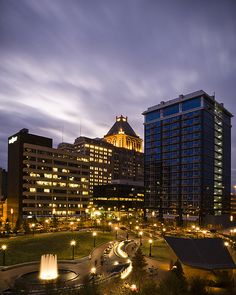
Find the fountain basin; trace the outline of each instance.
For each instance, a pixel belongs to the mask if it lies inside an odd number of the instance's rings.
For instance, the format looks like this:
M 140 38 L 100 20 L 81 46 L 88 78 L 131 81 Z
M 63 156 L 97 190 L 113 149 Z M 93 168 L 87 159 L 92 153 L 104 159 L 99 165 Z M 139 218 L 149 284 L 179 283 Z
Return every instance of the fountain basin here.
M 44 280 L 40 279 L 38 271 L 30 272 L 23 275 L 16 279 L 16 284 L 23 283 L 33 285 L 44 285 L 50 283 L 55 283 L 62 282 L 62 283 L 70 281 L 75 279 L 79 276 L 73 271 L 64 269 L 59 269 L 58 272 L 58 276 L 56 279 L 52 280 Z
M 40 272 L 37 271 L 24 274 L 17 278 L 15 282 L 14 288 L 20 288 L 24 290 L 29 290 L 27 289 L 36 290 L 41 290 L 45 288 L 45 286 L 51 285 L 60 286 L 66 286 L 68 282 L 69 283 L 75 281 L 78 277 L 77 273 L 73 271 L 64 269 L 59 269 L 58 272 L 58 276 L 56 279 L 50 280 L 42 280 L 40 277 Z

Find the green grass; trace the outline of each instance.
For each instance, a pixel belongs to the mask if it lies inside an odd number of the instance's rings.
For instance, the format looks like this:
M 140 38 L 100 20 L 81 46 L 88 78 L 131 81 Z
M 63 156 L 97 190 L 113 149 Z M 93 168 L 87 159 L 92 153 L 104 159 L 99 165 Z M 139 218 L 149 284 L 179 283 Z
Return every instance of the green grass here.
M 163 239 L 159 240 L 153 240 L 152 249 L 152 257 L 158 260 L 159 261 L 165 262 L 169 262 L 170 260 L 171 254 L 170 250 L 167 245 Z M 144 254 L 148 256 L 150 247 L 148 241 L 145 241 L 142 246 L 142 250 Z
M 59 233 L 38 234 L 34 236 L 27 236 L 15 237 L 7 239 L 0 239 L 0 245 L 5 244 L 7 245 L 6 256 L 6 265 L 11 265 L 26 262 L 39 261 L 42 254 L 52 253 L 53 254 L 57 254 L 58 259 L 72 259 L 72 249 L 70 245 L 70 240 L 76 240 L 75 253 L 75 258 L 80 258 L 89 255 L 89 254 L 93 248 L 93 241 L 92 232 L 57 232 Z M 96 241 L 96 246 L 103 243 L 110 241 L 114 239 L 114 234 L 108 233 L 97 232 Z M 0 265 L 2 265 L 2 254 L 0 251 Z

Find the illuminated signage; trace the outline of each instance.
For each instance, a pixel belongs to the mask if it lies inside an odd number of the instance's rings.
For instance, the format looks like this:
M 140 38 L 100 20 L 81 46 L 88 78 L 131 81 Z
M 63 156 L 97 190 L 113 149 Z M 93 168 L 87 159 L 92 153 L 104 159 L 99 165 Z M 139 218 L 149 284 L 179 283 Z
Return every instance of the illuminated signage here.
M 16 136 L 9 139 L 9 144 L 12 144 L 17 141 L 18 137 Z

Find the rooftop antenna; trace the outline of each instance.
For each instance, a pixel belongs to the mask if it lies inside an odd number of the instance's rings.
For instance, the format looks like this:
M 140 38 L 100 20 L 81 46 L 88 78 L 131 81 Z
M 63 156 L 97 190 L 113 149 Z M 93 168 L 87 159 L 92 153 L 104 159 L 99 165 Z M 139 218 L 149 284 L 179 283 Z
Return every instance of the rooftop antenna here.
M 64 138 L 64 125 L 62 125 L 61 136 L 61 142 L 63 142 Z

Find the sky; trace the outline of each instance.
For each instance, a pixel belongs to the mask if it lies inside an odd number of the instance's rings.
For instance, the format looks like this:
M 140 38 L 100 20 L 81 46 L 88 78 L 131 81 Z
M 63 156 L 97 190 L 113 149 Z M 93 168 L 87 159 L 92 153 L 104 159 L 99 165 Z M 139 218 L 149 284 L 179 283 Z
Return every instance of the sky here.
M 62 140 L 73 144 L 75 138 L 81 135 L 91 137 L 103 137 L 113 124 L 117 115 L 125 115 L 137 134 L 143 137 L 143 119 L 142 112 L 152 105 L 201 89 L 211 95 L 215 92 L 216 100 L 223 103 L 231 113 L 236 114 L 236 100 L 235 96 L 236 74 L 236 0 L 231 0 L 127 0 L 85 0 L 0 0 L 0 166 L 7 168 L 7 138 L 23 128 L 28 128 L 32 133 L 53 138 L 55 147 Z M 232 118 L 232 184 L 236 184 L 236 138 L 235 133 L 236 121 Z

